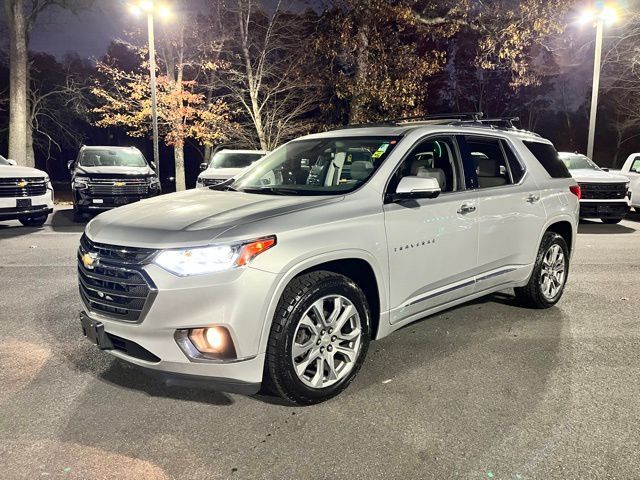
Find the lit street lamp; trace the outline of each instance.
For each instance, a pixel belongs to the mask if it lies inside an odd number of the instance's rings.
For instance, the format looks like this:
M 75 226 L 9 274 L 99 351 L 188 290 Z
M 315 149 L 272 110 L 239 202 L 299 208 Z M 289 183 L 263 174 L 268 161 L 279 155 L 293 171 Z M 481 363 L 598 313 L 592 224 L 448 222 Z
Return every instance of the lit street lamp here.
M 580 20 L 584 23 L 591 23 L 595 25 L 596 31 L 594 66 L 592 95 L 590 113 L 589 130 L 587 154 L 589 158 L 593 159 L 597 110 L 601 68 L 601 58 L 604 26 L 615 23 L 617 19 L 617 12 L 615 8 L 609 5 L 598 3 L 597 7 L 585 11 Z
M 170 9 L 166 5 L 150 0 L 139 0 L 129 4 L 129 11 L 136 16 L 147 14 L 149 54 L 150 86 L 151 90 L 152 112 L 153 148 L 154 163 L 159 169 L 159 139 L 158 128 L 157 105 L 157 94 L 155 50 L 154 25 L 154 15 L 158 15 L 162 18 L 168 18 L 171 14 Z

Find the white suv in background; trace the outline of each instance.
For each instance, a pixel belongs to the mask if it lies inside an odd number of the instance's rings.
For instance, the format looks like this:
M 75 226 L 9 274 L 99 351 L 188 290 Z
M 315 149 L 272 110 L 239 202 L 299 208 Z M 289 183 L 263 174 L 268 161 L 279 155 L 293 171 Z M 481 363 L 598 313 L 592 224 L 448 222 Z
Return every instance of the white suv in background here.
M 9 220 L 18 220 L 25 226 L 42 226 L 53 209 L 53 188 L 47 174 L 43 171 L 34 168 L 17 166 L 15 161 L 6 159 L 0 155 L 0 221 Z
M 261 150 L 237 150 L 223 149 L 213 153 L 210 163 L 201 163 L 201 172 L 197 179 L 196 187 L 202 187 L 216 185 L 232 178 L 239 174 L 246 168 L 264 156 L 269 152 Z
M 100 215 L 88 224 L 78 252 L 79 289 L 84 308 L 81 317 L 82 331 L 97 346 L 126 361 L 172 376 L 206 381 L 224 391 L 257 392 L 261 385 L 296 404 L 313 404 L 337 395 L 353 380 L 365 358 L 369 343 L 428 315 L 500 290 L 513 288 L 521 304 L 543 309 L 556 305 L 563 293 L 577 234 L 579 190 L 551 143 L 531 133 L 470 120 L 440 118 L 430 121 L 350 128 L 307 136 L 283 145 L 231 182 L 150 199 Z

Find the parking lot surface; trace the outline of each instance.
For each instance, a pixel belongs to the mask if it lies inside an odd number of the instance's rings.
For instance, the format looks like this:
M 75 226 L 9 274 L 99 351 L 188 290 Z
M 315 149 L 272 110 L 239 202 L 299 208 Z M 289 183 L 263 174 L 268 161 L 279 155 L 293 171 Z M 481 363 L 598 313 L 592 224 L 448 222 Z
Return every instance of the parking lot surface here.
M 81 307 L 77 292 L 75 254 L 83 226 L 72 223 L 70 209 L 58 209 L 43 229 L 23 228 L 16 222 L 0 223 L 0 479 L 44 478 L 263 479 L 493 478 L 497 479 L 562 478 L 640 478 L 640 217 L 636 217 L 615 226 L 586 221 L 581 227 L 565 296 L 558 306 L 544 312 L 515 307 L 509 291 L 429 317 L 371 345 L 366 362 L 354 383 L 339 397 L 314 407 L 292 408 L 267 397 L 250 397 L 165 385 L 90 345 L 81 335 L 77 314 Z

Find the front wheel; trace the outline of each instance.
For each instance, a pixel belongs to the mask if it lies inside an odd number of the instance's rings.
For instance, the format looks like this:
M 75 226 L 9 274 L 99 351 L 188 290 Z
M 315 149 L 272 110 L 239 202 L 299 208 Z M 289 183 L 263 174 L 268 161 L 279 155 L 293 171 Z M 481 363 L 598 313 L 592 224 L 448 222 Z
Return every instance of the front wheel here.
M 604 218 L 600 220 L 605 224 L 617 224 L 621 222 L 622 220 L 622 218 Z
M 316 271 L 295 278 L 286 288 L 278 304 L 271 329 L 267 351 L 266 368 L 267 381 L 282 398 L 294 404 L 309 405 L 324 401 L 337 395 L 345 389 L 355 377 L 365 358 L 369 346 L 370 312 L 368 303 L 361 289 L 350 279 L 345 276 L 326 271 Z
M 46 215 L 41 215 L 39 216 L 23 218 L 19 219 L 20 223 L 24 226 L 33 227 L 40 227 L 44 225 L 48 216 Z
M 563 237 L 554 232 L 546 232 L 539 248 L 532 274 L 527 285 L 523 287 L 515 289 L 517 299 L 523 304 L 532 308 L 544 309 L 554 306 L 561 298 L 566 284 L 569 268 L 569 250 Z

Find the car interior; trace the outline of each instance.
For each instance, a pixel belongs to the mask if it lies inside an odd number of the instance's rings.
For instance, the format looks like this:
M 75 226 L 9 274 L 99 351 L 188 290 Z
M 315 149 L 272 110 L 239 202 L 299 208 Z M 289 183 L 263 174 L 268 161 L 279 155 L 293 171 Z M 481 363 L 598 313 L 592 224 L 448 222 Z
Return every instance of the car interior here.
M 467 139 L 467 144 L 470 149 L 476 172 L 479 188 L 489 188 L 507 185 L 511 183 L 505 157 L 498 141 L 492 140 L 484 140 Z
M 454 150 L 450 139 L 430 139 L 419 143 L 404 161 L 393 177 L 390 184 L 390 191 L 394 191 L 402 178 L 408 176 L 416 176 L 426 178 L 433 178 L 437 180 L 440 186 L 442 192 L 447 192 L 456 191 L 458 187 L 457 184 Z

